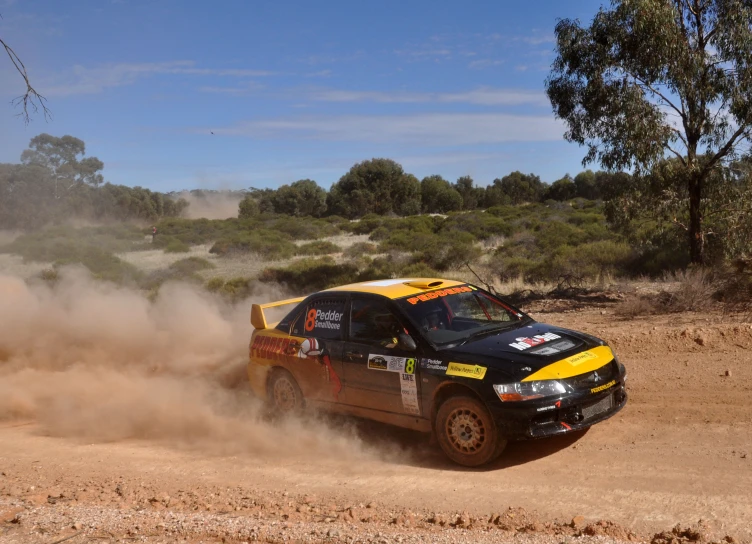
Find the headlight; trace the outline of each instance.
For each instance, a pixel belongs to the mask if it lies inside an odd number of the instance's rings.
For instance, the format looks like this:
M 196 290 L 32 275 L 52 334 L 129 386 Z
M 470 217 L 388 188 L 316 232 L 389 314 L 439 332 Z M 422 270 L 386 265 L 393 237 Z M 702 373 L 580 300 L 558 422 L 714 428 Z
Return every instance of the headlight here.
M 546 380 L 542 381 L 521 382 L 506 384 L 498 384 L 493 386 L 501 401 L 507 402 L 512 401 L 520 401 L 536 399 L 563 394 L 567 392 L 563 384 L 555 380 Z

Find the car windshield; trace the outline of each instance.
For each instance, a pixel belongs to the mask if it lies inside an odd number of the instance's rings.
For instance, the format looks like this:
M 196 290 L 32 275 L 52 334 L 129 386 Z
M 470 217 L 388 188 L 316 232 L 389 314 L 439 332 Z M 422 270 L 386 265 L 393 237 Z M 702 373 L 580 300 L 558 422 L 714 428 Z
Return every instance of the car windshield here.
M 528 317 L 492 295 L 473 286 L 462 285 L 457 287 L 430 291 L 417 296 L 403 298 L 397 302 L 400 306 L 428 340 L 435 345 L 444 347 L 466 341 L 470 338 L 519 324 Z

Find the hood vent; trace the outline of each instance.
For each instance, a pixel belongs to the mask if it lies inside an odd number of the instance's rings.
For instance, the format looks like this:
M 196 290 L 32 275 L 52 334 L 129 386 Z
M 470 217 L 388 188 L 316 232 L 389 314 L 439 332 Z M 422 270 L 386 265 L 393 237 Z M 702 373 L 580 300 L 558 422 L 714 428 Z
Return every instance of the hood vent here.
M 411 281 L 405 282 L 406 285 L 419 289 L 423 289 L 425 290 L 430 289 L 437 288 L 443 285 L 444 281 L 440 280 L 415 280 Z

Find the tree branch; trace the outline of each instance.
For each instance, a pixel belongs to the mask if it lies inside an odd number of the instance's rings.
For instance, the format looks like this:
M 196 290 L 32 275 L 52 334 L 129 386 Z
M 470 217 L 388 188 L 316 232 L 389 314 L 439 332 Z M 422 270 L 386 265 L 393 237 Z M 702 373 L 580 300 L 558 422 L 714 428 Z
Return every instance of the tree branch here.
M 666 147 L 669 151 L 673 153 L 678 157 L 682 164 L 682 165 L 686 167 L 686 161 L 682 155 L 672 148 L 670 146 L 666 145 Z
M 643 81 L 635 75 L 630 74 L 640 86 L 644 86 L 645 87 L 658 96 L 670 107 L 676 111 L 684 120 L 685 114 L 683 110 L 681 110 L 660 92 L 654 88 L 648 83 Z
M 0 43 L 10 59 L 12 63 L 23 79 L 26 85 L 26 92 L 12 101 L 14 106 L 22 105 L 23 111 L 17 115 L 22 117 L 27 126 L 31 119 L 29 112 L 30 107 L 34 113 L 38 113 L 40 106 L 43 112 L 45 120 L 51 119 L 51 113 L 45 104 L 46 98 L 37 92 L 31 84 L 24 64 L 12 48 L 0 38 Z
M 703 176 L 713 168 L 717 162 L 729 153 L 736 143 L 737 139 L 745 133 L 749 128 L 747 125 L 741 125 L 726 143 L 708 162 L 705 166 L 702 171 Z

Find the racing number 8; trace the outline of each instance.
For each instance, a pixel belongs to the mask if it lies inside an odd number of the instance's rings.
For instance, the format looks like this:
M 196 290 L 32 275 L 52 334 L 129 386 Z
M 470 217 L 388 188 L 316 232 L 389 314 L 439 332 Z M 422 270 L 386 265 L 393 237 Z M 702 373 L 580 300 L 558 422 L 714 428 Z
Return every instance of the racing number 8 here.
M 405 373 L 410 374 L 414 374 L 415 368 L 415 359 L 410 358 L 406 360 Z
M 317 312 L 317 309 L 310 309 L 307 315 L 307 318 L 305 322 L 305 330 L 310 332 L 314 329 Z

